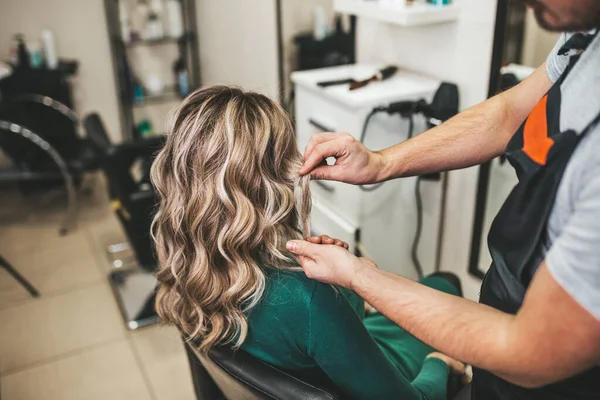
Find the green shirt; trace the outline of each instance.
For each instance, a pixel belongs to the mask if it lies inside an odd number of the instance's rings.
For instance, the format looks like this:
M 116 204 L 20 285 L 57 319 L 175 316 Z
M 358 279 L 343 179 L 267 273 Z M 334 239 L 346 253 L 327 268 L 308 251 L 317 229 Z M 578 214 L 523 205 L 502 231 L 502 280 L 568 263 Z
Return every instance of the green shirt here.
M 266 288 L 259 304 L 248 313 L 249 333 L 242 346 L 243 350 L 270 364 L 318 382 L 323 380 L 323 373 L 346 394 L 356 399 L 446 400 L 446 390 L 449 367 L 442 361 L 435 358 L 425 358 L 433 349 L 418 340 L 379 313 L 365 316 L 364 301 L 352 292 L 308 279 L 302 272 L 292 272 L 266 268 Z M 454 288 L 442 278 L 427 278 L 421 283 L 454 294 Z

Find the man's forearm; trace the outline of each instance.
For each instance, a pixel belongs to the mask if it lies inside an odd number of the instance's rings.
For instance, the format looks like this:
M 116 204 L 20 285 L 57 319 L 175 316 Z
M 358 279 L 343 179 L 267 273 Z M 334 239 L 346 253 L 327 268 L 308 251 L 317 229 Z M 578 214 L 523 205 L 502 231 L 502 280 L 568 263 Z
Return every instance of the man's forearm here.
M 459 360 L 489 371 L 512 383 L 527 387 L 538 387 L 562 380 L 596 366 L 600 357 L 600 322 L 571 297 L 554 279 L 543 261 L 538 269 L 527 292 L 521 308 L 516 315 L 507 314 L 487 306 L 434 290 L 418 283 L 371 267 L 358 270 L 350 285 L 352 289 L 382 313 L 416 337 L 439 351 Z
M 529 113 L 552 84 L 547 75 L 544 64 L 530 77 L 519 85 L 463 112 L 441 125 L 400 144 L 379 152 L 383 157 L 385 166 L 380 180 L 383 180 L 463 168 L 480 164 L 493 158 L 504 151 L 510 139 Z
M 496 156 L 504 150 L 510 137 L 504 127 L 506 111 L 503 98 L 497 97 L 465 111 L 443 124 L 398 145 L 381 151 L 386 161 L 385 178 L 389 179 L 463 168 L 479 164 Z
M 519 360 L 513 355 L 516 349 L 511 333 L 513 328 L 515 317 L 487 306 L 431 289 L 418 283 L 381 270 L 367 269 L 360 273 L 353 290 L 390 319 L 427 344 L 440 351 L 466 363 L 485 369 L 515 383 L 527 385 L 526 371 L 519 371 Z

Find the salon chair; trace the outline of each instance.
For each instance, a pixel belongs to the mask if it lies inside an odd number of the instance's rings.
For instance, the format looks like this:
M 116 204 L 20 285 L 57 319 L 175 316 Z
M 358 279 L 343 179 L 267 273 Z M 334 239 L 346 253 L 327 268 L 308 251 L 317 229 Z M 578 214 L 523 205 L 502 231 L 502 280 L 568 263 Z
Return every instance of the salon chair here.
M 191 371 L 194 388 L 197 400 L 264 400 L 268 399 L 283 400 L 351 400 L 334 385 L 325 380 L 321 382 L 308 382 L 287 372 L 272 366 L 257 359 L 242 350 L 238 350 L 234 353 L 231 349 L 223 347 L 214 348 L 207 354 L 202 354 L 186 342 L 185 346 Z M 449 387 L 449 400 L 471 400 L 470 386 L 466 387 L 453 397 L 456 392 L 457 379 L 450 379 Z
M 94 148 L 102 154 L 100 163 L 107 180 L 109 194 L 113 209 L 127 237 L 128 247 L 132 252 L 136 265 L 115 264 L 116 269 L 109 274 L 110 283 L 128 328 L 133 330 L 154 323 L 158 320 L 154 307 L 155 290 L 157 282 L 153 274 L 156 268 L 156 261 L 153 242 L 150 233 L 151 224 L 156 204 L 155 192 L 149 181 L 149 167 L 155 155 L 165 142 L 162 137 L 151 138 L 134 142 L 127 142 L 116 145 L 111 145 L 100 117 L 93 113 L 84 120 L 84 125 Z
M 218 399 L 231 400 L 260 400 L 267 399 L 290 400 L 339 400 L 346 399 L 333 384 L 327 384 L 303 381 L 286 372 L 261 361 L 241 350 L 234 352 L 230 349 L 222 347 L 214 348 L 206 355 L 199 352 L 186 342 L 186 350 L 190 365 L 195 392 L 198 400 L 214 400 Z
M 62 235 L 66 234 L 74 222 L 76 207 L 76 186 L 73 174 L 66 159 L 46 138 L 41 132 L 29 128 L 25 112 L 20 107 L 14 107 L 14 103 L 4 101 L 0 103 L 0 148 L 12 163 L 12 167 L 0 170 L 0 181 L 17 182 L 23 191 L 27 191 L 32 184 L 36 188 L 44 187 L 45 182 L 52 186 L 58 183 L 65 186 L 67 194 L 67 209 L 58 231 Z
M 83 174 L 97 170 L 99 166 L 99 154 L 95 152 L 89 141 L 78 134 L 80 119 L 73 109 L 69 83 L 63 73 L 57 71 L 17 70 L 12 75 L 0 80 L 0 92 L 6 111 L 10 116 L 9 120 L 24 126 L 35 132 L 52 145 L 65 161 L 70 172 L 73 176 L 76 186 L 80 184 Z M 48 157 L 41 155 L 31 167 L 36 170 L 43 171 L 52 170 L 55 166 Z

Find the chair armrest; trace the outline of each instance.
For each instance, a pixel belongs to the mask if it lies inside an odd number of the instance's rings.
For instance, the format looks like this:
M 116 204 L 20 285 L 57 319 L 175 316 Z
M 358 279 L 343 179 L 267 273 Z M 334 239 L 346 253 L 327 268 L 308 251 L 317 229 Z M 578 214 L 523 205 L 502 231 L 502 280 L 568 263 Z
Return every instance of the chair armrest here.
M 161 136 L 149 138 L 143 140 L 132 142 L 126 142 L 109 147 L 106 151 L 106 156 L 109 158 L 118 158 L 127 162 L 132 162 L 137 158 L 144 158 L 153 159 L 164 144 L 165 138 Z

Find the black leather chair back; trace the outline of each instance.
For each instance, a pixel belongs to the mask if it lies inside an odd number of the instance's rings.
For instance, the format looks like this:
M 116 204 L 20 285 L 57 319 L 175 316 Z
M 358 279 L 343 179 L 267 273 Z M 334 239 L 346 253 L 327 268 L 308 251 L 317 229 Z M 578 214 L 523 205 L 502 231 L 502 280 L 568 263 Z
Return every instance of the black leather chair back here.
M 42 160 L 51 164 L 51 158 L 40 148 L 24 138 L 9 131 L 0 131 L 0 149 L 10 158 L 13 163 L 21 168 L 28 170 L 35 170 Z M 13 103 L 3 100 L 0 104 L 0 120 L 18 124 L 24 127 L 31 129 L 24 124 L 27 120 L 27 116 L 24 111 L 17 107 Z
M 100 155 L 103 156 L 111 145 L 111 143 L 104 125 L 100 116 L 96 113 L 91 113 L 85 117 L 83 123 L 87 138 L 95 152 Z
M 331 383 L 323 384 L 303 381 L 289 373 L 261 361 L 241 350 L 235 352 L 228 348 L 222 347 L 213 348 L 208 354 L 201 353 L 188 343 L 185 343 L 197 400 L 213 400 L 217 399 L 236 400 L 351 400 L 342 394 L 340 390 Z M 471 385 L 467 385 L 457 395 L 451 396 L 456 390 L 449 390 L 449 399 L 456 400 L 471 400 Z
M 15 101 L 22 95 L 36 94 L 50 97 L 72 108 L 72 102 L 69 84 L 64 74 L 58 71 L 48 70 L 36 70 L 17 70 L 11 75 L 0 80 L 0 92 L 3 100 L 13 103 L 11 107 L 18 112 L 18 120 L 10 119 L 13 121 L 27 127 L 41 136 L 49 143 L 67 160 L 78 158 L 80 154 L 81 139 L 78 135 L 76 123 L 53 109 L 37 103 L 26 101 Z
M 320 386 L 300 379 L 289 373 L 261 361 L 241 350 L 235 352 L 228 348 L 220 347 L 214 348 L 207 354 L 203 354 L 186 344 L 197 394 L 203 395 L 198 385 L 204 384 L 205 389 L 207 386 L 206 379 L 195 379 L 207 372 L 226 400 L 261 400 L 265 399 L 290 400 L 332 400 L 345 399 L 333 385 Z M 204 369 L 199 369 L 198 362 Z M 197 400 L 205 400 L 202 396 Z
M 117 215 L 124 229 L 138 261 L 141 267 L 148 271 L 153 272 L 156 268 L 156 261 L 153 242 L 150 233 L 151 224 L 156 208 L 156 202 L 155 191 L 145 177 L 137 178 L 133 172 L 135 164 L 139 162 L 145 165 L 150 165 L 155 155 L 162 146 L 164 139 L 158 137 L 137 142 L 120 144 L 108 147 L 102 164 L 102 168 L 106 176 Z

